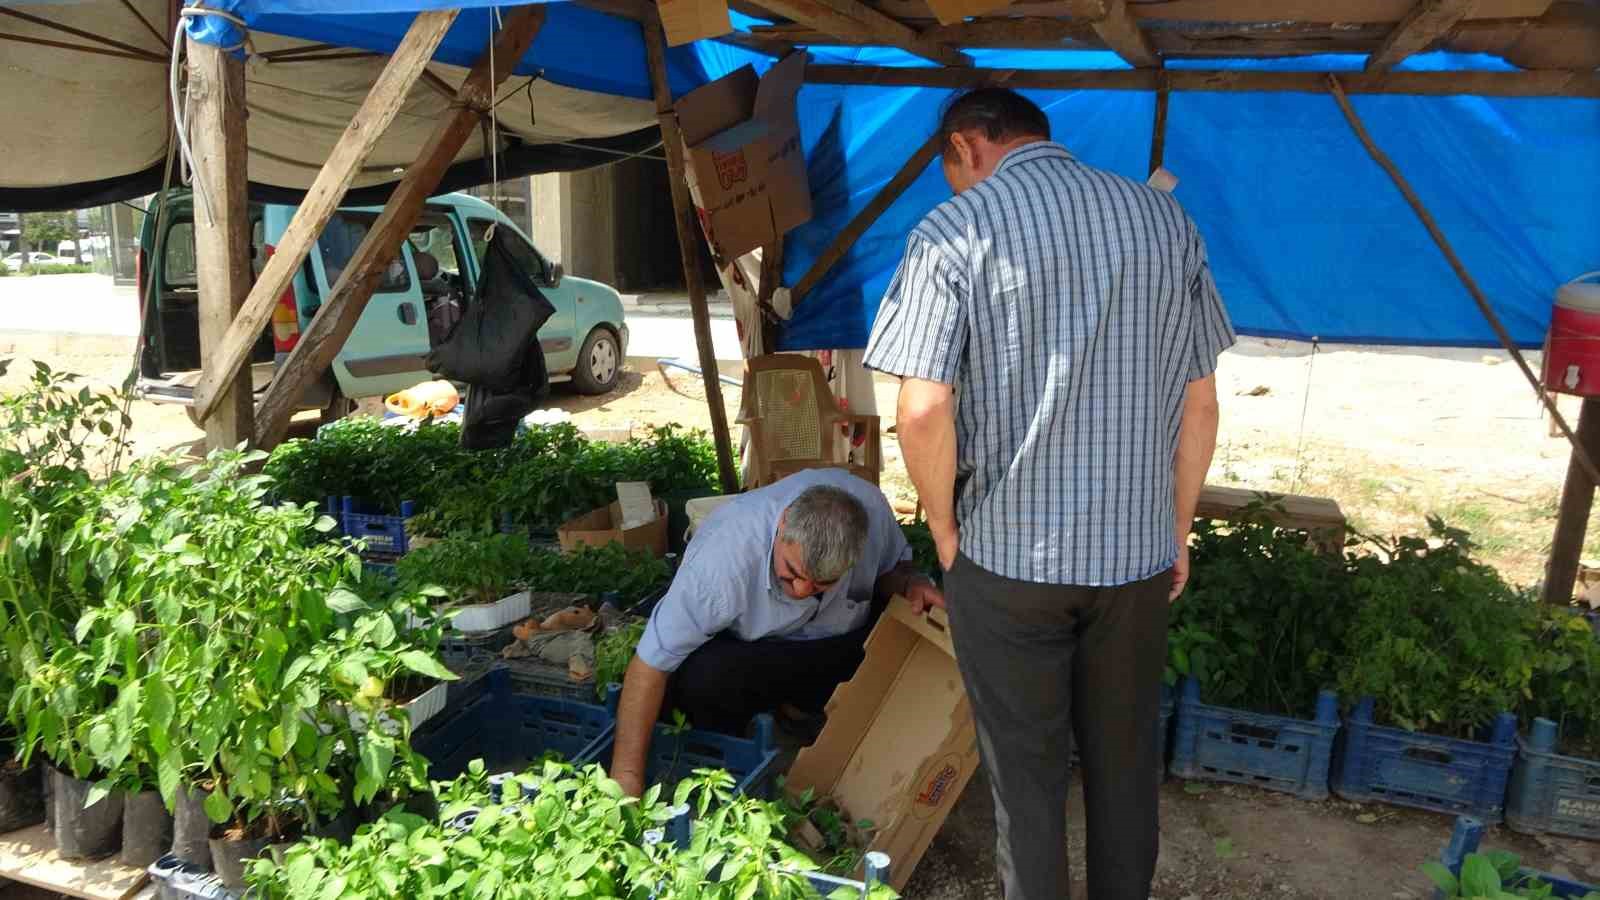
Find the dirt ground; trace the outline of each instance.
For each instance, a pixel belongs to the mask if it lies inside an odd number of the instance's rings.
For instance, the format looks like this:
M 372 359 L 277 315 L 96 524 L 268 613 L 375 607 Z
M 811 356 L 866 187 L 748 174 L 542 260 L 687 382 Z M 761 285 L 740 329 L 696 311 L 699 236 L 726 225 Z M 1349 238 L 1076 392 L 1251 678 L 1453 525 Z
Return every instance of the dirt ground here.
M 1224 417 L 1211 483 L 1334 497 L 1357 527 L 1375 535 L 1421 531 L 1429 513 L 1474 532 L 1483 557 L 1520 584 L 1539 581 L 1568 457 L 1517 369 L 1502 353 L 1355 348 L 1310 350 L 1307 346 L 1249 340 L 1225 356 L 1218 374 Z M 1163 844 L 1153 897 L 1163 900 L 1368 897 L 1422 898 L 1430 895 L 1418 865 L 1436 856 L 1450 834 L 1449 817 L 1332 800 L 1314 804 L 1254 789 L 1169 781 L 1163 790 Z M 968 788 L 910 884 L 909 896 L 939 900 L 975 900 L 1000 896 L 992 877 L 994 821 L 987 785 L 980 774 Z M 570 411 L 580 425 L 675 423 L 709 427 L 699 377 L 644 365 L 625 373 L 616 393 L 585 399 L 558 387 L 552 404 Z M 0 335 L 0 358 L 19 357 L 0 389 L 13 389 L 29 370 L 21 359 L 40 358 L 106 386 L 121 382 L 132 354 L 128 339 Z M 1487 842 L 1522 854 L 1526 863 L 1591 881 L 1600 880 L 1600 845 L 1565 840 L 1529 839 L 1498 829 Z M 135 453 L 192 450 L 200 435 L 179 408 L 133 404 Z M 885 434 L 885 491 L 902 506 L 914 501 L 893 436 Z M 886 428 L 892 420 L 894 385 L 883 383 L 877 393 Z M 1077 823 L 1068 839 L 1076 874 L 1081 879 L 1082 831 Z M 729 385 L 722 393 L 731 418 L 736 412 L 739 390 Z M 1600 556 L 1600 529 L 1591 524 L 1590 555 Z M 1081 824 L 1081 795 L 1074 790 L 1072 819 Z M 314 417 L 297 430 L 309 434 Z

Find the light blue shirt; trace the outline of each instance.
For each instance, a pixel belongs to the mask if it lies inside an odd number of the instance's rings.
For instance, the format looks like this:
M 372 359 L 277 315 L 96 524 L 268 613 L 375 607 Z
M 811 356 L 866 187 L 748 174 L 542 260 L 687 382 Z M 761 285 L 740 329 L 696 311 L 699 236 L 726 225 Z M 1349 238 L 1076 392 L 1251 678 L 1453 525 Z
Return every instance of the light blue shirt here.
M 1172 566 L 1176 555 L 1174 463 L 1186 385 L 1212 373 L 1235 336 L 1210 271 L 1203 239 L 1173 196 L 1079 162 L 1061 145 L 1041 140 L 1010 151 L 990 177 L 932 210 L 910 236 L 903 261 L 881 304 L 864 360 L 868 368 L 957 386 L 957 512 L 963 553 L 992 574 L 1037 583 L 1107 587 L 1147 579 Z
M 637 650 L 642 661 L 659 670 L 673 672 L 694 650 L 724 631 L 745 641 L 773 638 L 809 640 L 846 634 L 868 623 L 877 578 L 913 556 L 891 508 L 877 487 L 839 468 L 801 471 L 769 486 L 741 495 L 719 508 L 697 528 L 672 585 L 652 614 Z M 820 596 L 797 600 L 788 596 L 774 574 L 773 547 L 781 514 L 805 490 L 818 484 L 842 488 L 858 498 L 867 512 L 870 532 L 862 555 L 846 576 Z

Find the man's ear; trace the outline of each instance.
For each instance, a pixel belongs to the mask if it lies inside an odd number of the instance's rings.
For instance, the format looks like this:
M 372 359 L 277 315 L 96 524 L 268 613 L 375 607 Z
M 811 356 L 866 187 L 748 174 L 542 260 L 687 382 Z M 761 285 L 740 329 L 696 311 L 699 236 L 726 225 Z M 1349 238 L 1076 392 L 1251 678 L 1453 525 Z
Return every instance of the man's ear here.
M 963 168 L 975 169 L 978 159 L 978 149 L 969 136 L 961 132 L 953 132 L 950 137 L 950 150 Z

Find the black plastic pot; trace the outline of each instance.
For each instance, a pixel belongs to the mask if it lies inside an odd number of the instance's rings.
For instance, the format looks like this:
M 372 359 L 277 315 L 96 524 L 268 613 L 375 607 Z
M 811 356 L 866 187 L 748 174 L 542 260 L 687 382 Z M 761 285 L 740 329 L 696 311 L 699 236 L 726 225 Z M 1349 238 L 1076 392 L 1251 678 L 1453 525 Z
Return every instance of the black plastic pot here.
M 124 795 L 124 806 L 122 832 L 122 844 L 119 859 L 124 865 L 141 868 L 147 867 L 165 854 L 173 839 L 174 822 L 158 792 L 147 791 Z
M 208 840 L 213 867 L 225 886 L 235 891 L 245 887 L 244 873 L 247 866 L 246 861 L 267 855 L 267 849 L 272 841 L 265 837 L 248 840 L 234 840 L 213 836 Z
M 38 824 L 46 819 L 45 797 L 40 766 L 36 762 L 24 768 L 14 760 L 7 759 L 4 763 L 0 763 L 0 834 Z
M 202 806 L 209 792 L 196 788 L 185 787 L 179 791 L 176 801 L 171 855 L 179 861 L 209 870 L 212 864 L 209 839 L 212 825 Z
M 52 787 L 53 829 L 59 855 L 65 859 L 96 859 L 112 855 L 120 849 L 123 809 L 123 795 L 115 791 L 86 808 L 84 803 L 94 783 L 78 779 L 52 768 L 50 774 Z
M 357 814 L 354 810 L 346 809 L 337 816 L 329 820 L 322 822 L 308 830 L 311 836 L 332 839 L 342 844 L 346 844 L 350 842 L 359 823 Z

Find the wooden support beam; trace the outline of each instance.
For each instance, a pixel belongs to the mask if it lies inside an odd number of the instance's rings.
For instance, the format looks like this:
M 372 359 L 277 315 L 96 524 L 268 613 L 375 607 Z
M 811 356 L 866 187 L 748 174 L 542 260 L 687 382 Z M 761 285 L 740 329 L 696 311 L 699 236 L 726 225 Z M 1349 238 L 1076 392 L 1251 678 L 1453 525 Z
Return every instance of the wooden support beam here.
M 816 285 L 849 251 L 864 233 L 923 172 L 942 149 L 937 134 L 929 137 L 862 210 L 855 215 L 835 237 L 791 290 L 791 304 L 796 307 Z
M 1418 0 L 1408 14 L 1395 26 L 1376 51 L 1369 55 L 1365 68 L 1370 74 L 1388 71 L 1408 56 L 1426 49 L 1444 37 L 1470 13 L 1475 0 Z
M 1573 449 L 1561 497 L 1557 522 L 1541 597 L 1543 602 L 1565 606 L 1572 601 L 1597 485 L 1584 470 L 1578 449 Z M 1600 398 L 1584 398 L 1577 426 L 1577 442 L 1591 458 L 1600 457 Z
M 642 25 L 655 102 L 667 161 L 670 190 L 675 214 L 676 231 L 690 303 L 699 361 L 711 420 L 721 485 L 724 493 L 731 494 L 740 490 L 712 336 L 696 231 L 701 226 L 689 193 L 684 155 L 685 147 L 673 109 L 673 100 L 666 70 L 666 38 L 659 26 Z
M 1148 170 L 1152 174 L 1164 165 L 1164 152 L 1167 129 L 1168 110 L 1170 98 L 1170 88 L 1164 83 L 1156 90 L 1156 98 L 1150 157 Z
M 1132 15 L 1127 0 L 1097 0 L 1098 14 L 1090 17 L 1093 29 L 1121 58 L 1136 68 L 1161 68 L 1162 61 Z
M 202 359 L 217 353 L 251 287 L 251 233 L 247 193 L 247 144 L 244 62 L 227 51 L 187 38 L 188 75 L 187 116 L 195 170 L 194 238 L 199 335 Z M 250 370 L 245 369 L 220 385 L 212 416 L 204 422 L 207 449 L 230 449 L 249 439 L 253 431 L 253 388 Z
M 961 89 L 996 84 L 1022 89 L 1155 91 L 1165 76 L 1173 91 L 1228 92 L 1281 92 L 1326 93 L 1326 73 L 1175 69 L 1159 72 L 1152 70 L 1028 70 L 907 68 L 852 65 L 811 65 L 806 70 L 809 83 L 909 86 Z M 1540 97 L 1551 96 L 1600 98 L 1600 75 L 1592 71 L 1431 71 L 1427 72 L 1339 73 L 1345 91 L 1358 94 L 1461 95 L 1516 97 Z
M 427 200 L 480 121 L 491 110 L 497 88 L 508 77 L 525 54 L 545 20 L 548 9 L 542 4 L 514 7 L 504 17 L 502 28 L 493 36 L 493 48 L 477 61 L 457 92 L 455 102 L 426 141 L 416 160 L 411 164 L 285 363 L 280 367 L 263 398 L 258 415 L 257 440 L 261 447 L 269 448 L 282 440 L 301 393 L 329 367 L 350 333 L 387 268 L 400 251 L 401 243 L 417 222 Z
M 204 372 L 194 391 L 195 413 L 202 421 L 209 416 L 222 386 L 232 381 L 245 366 L 251 349 L 268 323 L 277 300 L 292 282 L 311 249 L 343 199 L 356 174 L 405 103 L 413 87 L 460 10 L 427 11 L 418 14 L 311 185 L 220 346 L 203 356 Z
M 971 66 L 970 59 L 955 49 L 929 41 L 909 26 L 857 0 L 762 0 L 762 5 L 774 13 L 843 39 L 867 41 L 876 44 L 896 47 L 944 66 Z

